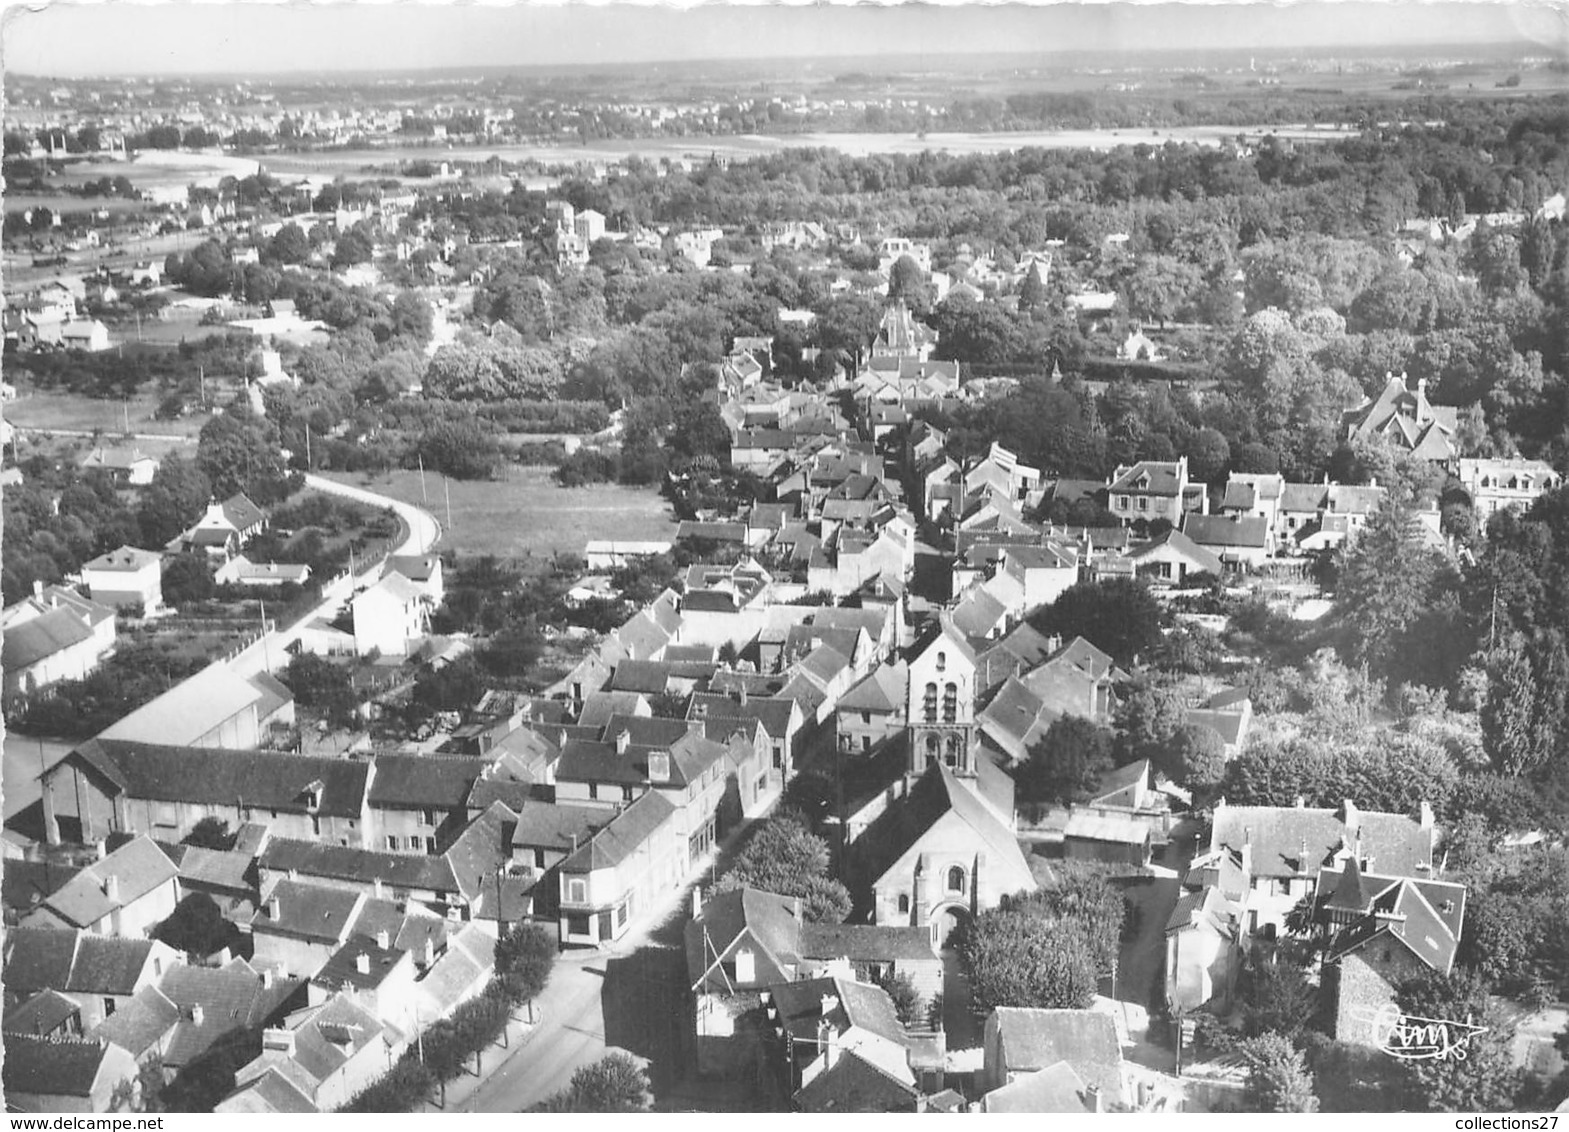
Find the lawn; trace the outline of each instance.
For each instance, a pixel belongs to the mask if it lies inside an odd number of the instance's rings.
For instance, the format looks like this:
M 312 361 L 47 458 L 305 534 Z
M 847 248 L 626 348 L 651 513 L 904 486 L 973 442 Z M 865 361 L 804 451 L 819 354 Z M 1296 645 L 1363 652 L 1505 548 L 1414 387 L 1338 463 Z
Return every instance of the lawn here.
M 143 393 L 126 401 L 96 399 L 69 393 L 49 391 L 28 391 L 25 387 L 19 399 L 5 404 L 4 415 L 7 420 L 24 429 L 83 431 L 103 430 L 107 438 L 124 433 L 127 420 L 133 433 L 195 437 L 208 418 L 199 414 L 177 420 L 156 420 L 153 416 L 161 397 L 155 392 Z
M 602 539 L 637 540 L 674 539 L 676 524 L 669 505 L 655 489 L 602 485 L 565 489 L 552 482 L 549 469 L 512 467 L 506 481 L 447 481 L 440 473 L 426 473 L 424 492 L 417 470 L 373 476 L 332 473 L 332 478 L 426 508 L 439 519 L 444 529 L 439 549 L 514 557 L 561 552 L 581 554 L 587 541 Z

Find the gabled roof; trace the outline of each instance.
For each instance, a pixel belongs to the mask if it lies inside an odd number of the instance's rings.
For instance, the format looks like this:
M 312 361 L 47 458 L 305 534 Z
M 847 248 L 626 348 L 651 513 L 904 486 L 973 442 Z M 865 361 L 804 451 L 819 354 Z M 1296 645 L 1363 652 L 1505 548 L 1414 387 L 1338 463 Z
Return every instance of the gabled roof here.
M 388 556 L 382 573 L 395 572 L 414 582 L 422 583 L 430 581 L 440 570 L 441 565 L 439 555 L 433 553 L 417 555 L 398 555 Z
M 91 1098 L 104 1062 L 117 1047 L 92 1040 L 56 1040 L 8 1034 L 4 1041 L 3 1082 L 5 1093 L 10 1096 L 25 1095 L 57 1096 Z
M 1182 532 L 1200 545 L 1208 547 L 1242 548 L 1261 549 L 1267 546 L 1269 524 L 1266 518 L 1259 516 L 1227 516 L 1190 513 L 1183 517 Z
M 791 718 L 799 708 L 793 699 L 769 696 L 748 696 L 745 704 L 727 695 L 698 692 L 692 696 L 688 708 L 688 718 L 715 719 L 727 719 L 747 722 L 756 721 L 761 723 L 766 733 L 774 740 L 782 739 L 789 733 Z
M 76 1001 L 52 989 L 47 989 L 39 992 L 6 1012 L 0 1028 L 6 1034 L 49 1036 L 73 1017 L 79 1017 L 81 1008 Z
M 455 892 L 458 888 L 446 857 L 382 852 L 306 840 L 271 838 L 261 855 L 258 862 L 264 870 L 296 874 L 303 878 L 319 878 L 352 882 L 370 887 L 377 880 L 395 888 Z
M 346 759 L 321 758 L 281 753 L 156 745 L 101 737 L 82 744 L 74 752 L 131 798 L 197 804 L 232 805 L 241 802 L 249 809 L 306 812 L 307 788 L 319 784 L 319 813 L 325 816 L 359 818 L 364 801 L 369 764 Z
M 1155 554 L 1165 547 L 1185 557 L 1204 571 L 1220 574 L 1224 568 L 1221 559 L 1210 550 L 1200 545 L 1187 535 L 1175 529 L 1171 529 L 1158 536 L 1130 554 L 1130 558 L 1136 563 Z
M 1085 1084 L 1100 1087 L 1104 1096 L 1118 1098 L 1122 1096 L 1121 1049 L 1112 1017 L 1099 1011 L 1072 1009 L 1045 1009 L 998 1007 L 993 1016 L 1001 1037 L 1007 1064 L 991 1067 L 996 1074 L 1037 1071 L 1067 1060 Z
M 1399 941 L 1431 968 L 1446 975 L 1452 967 L 1463 928 L 1467 890 L 1463 884 L 1363 872 L 1352 858 L 1338 874 L 1327 867 L 1319 872 L 1316 892 L 1330 895 L 1325 907 L 1332 913 L 1356 913 L 1358 918 L 1334 936 L 1327 957 L 1332 960 L 1368 945 L 1382 934 Z
M 178 868 L 149 837 L 139 836 L 86 868 L 45 900 L 42 905 L 71 926 L 89 928 L 113 913 L 177 878 Z
M 99 740 L 122 740 L 180 746 L 193 744 L 228 721 L 254 708 L 262 719 L 261 704 L 271 698 L 269 690 L 255 678 L 248 678 L 220 663 L 215 663 L 122 718 L 99 735 Z
M 237 493 L 221 503 L 222 512 L 230 524 L 238 531 L 244 531 L 266 520 L 266 513 L 243 493 Z
M 181 1011 L 158 987 L 149 985 L 137 992 L 130 1002 L 120 1005 L 114 1014 L 108 1017 L 92 1032 L 92 1036 L 106 1039 L 119 1045 L 138 1059 L 161 1040 L 180 1021 Z
M 870 1049 L 852 1048 L 841 1052 L 833 1063 L 814 1076 L 793 1095 L 792 1101 L 797 1111 L 808 1113 L 865 1113 L 914 1112 L 919 1091 L 912 1082 L 894 1076 L 881 1064 L 887 1058 L 878 1058 Z
M 284 878 L 279 880 L 265 893 L 263 903 L 251 920 L 252 931 L 263 931 L 291 936 L 314 942 L 336 943 L 344 940 L 365 899 L 363 893 Z M 276 899 L 278 915 L 272 916 L 271 907 Z
M 1431 873 L 1434 831 L 1408 815 L 1371 811 L 1284 807 L 1243 807 L 1220 804 L 1215 808 L 1210 849 L 1227 848 L 1237 853 L 1249 845 L 1255 877 L 1279 878 L 1313 875 L 1343 852 L 1368 858 L 1393 876 L 1422 876 Z
M 1131 466 L 1117 468 L 1109 487 L 1110 491 L 1130 494 L 1139 493 L 1174 497 L 1178 495 L 1184 478 L 1179 462 L 1153 461 L 1141 461 Z
M 799 946 L 803 926 L 796 910 L 797 899 L 747 887 L 713 893 L 702 907 L 699 916 L 687 924 L 684 930 L 689 984 L 697 987 L 741 939 L 748 938 L 764 949 L 773 967 L 786 977 L 801 958 Z
M 217 1041 L 231 1032 L 259 1028 L 276 1014 L 301 986 L 300 980 L 276 977 L 266 984 L 260 972 L 241 958 L 220 969 L 186 966 L 173 967 L 165 976 L 159 988 L 180 1011 L 180 1020 L 176 1023 L 163 1059 L 165 1065 L 179 1069 L 197 1060 Z M 196 1019 L 193 1007 L 200 1007 L 200 1020 Z
M 940 961 L 928 928 L 892 925 L 806 923 L 801 926 L 799 948 L 801 958 L 819 960 L 848 959 L 852 962 L 895 962 Z
M 6 627 L 3 632 L 3 647 L 0 651 L 0 663 L 6 672 L 18 672 L 71 647 L 93 639 L 92 630 L 79 614 L 66 608 L 52 610 L 23 622 Z
M 1088 1096 L 1086 1084 L 1070 1062 L 1063 1060 L 1031 1073 L 1025 1074 L 985 1095 L 980 1103 L 985 1113 L 1082 1113 L 1096 1111 L 1095 1102 Z
M 483 775 L 489 763 L 482 759 L 417 756 L 383 755 L 377 757 L 369 791 L 369 803 L 374 808 L 404 808 L 444 810 L 462 809 L 475 781 Z
M 901 805 L 893 808 L 862 836 L 872 838 L 866 847 L 873 875 L 880 876 L 914 847 L 940 821 L 951 813 L 972 831 L 987 853 L 990 867 L 1003 869 L 1002 875 L 1007 875 L 1009 863 L 1015 872 L 1028 873 L 1028 868 L 1013 833 L 972 789 L 963 783 L 943 764 L 930 765 Z
M 870 712 L 877 713 L 898 712 L 904 708 L 907 694 L 908 667 L 902 660 L 892 664 L 877 665 L 863 678 L 845 692 L 836 705 L 836 710 L 842 712 Z
M 155 552 L 128 546 L 123 546 L 84 563 L 83 570 L 92 570 L 102 572 L 137 572 L 148 566 L 159 563 L 162 558 Z
M 582 873 L 614 867 L 637 851 L 676 812 L 676 807 L 660 791 L 648 791 L 635 800 L 603 829 L 591 835 L 590 839 L 561 864 L 563 873 Z

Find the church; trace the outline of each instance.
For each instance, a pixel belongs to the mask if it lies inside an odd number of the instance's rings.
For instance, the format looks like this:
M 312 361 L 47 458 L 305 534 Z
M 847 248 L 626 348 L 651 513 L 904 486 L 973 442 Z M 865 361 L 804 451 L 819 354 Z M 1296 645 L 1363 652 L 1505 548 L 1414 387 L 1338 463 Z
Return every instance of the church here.
M 975 717 L 977 654 L 945 614 L 910 661 L 906 708 L 908 761 L 902 798 L 889 807 L 858 842 L 862 876 L 871 879 L 874 923 L 929 927 L 936 947 L 944 947 L 952 930 L 1007 896 L 1037 887 L 1016 839 L 1012 780 L 983 745 Z

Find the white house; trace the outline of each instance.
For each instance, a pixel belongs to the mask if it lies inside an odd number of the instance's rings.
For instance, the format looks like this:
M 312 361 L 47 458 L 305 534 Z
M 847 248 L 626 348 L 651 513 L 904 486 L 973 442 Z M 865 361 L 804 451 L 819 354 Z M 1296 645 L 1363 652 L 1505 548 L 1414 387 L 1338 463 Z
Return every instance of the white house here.
M 61 329 L 61 340 L 63 345 L 70 349 L 78 349 L 90 352 L 101 352 L 110 348 L 108 329 L 102 322 L 94 319 L 67 322 Z
M 1458 477 L 1480 515 L 1485 519 L 1500 510 L 1515 507 L 1524 508 L 1543 493 L 1561 487 L 1562 479 L 1551 466 L 1540 460 L 1515 459 L 1459 459 L 1458 464 Z
M 381 655 L 407 656 L 412 645 L 428 633 L 428 604 L 419 586 L 394 571 L 352 599 L 352 613 L 356 652 L 362 656 L 378 651 Z
M 114 648 L 116 631 L 114 609 L 81 597 L 72 590 L 35 584 L 34 596 L 6 609 L 0 617 L 4 626 L 3 661 L 5 696 L 34 693 L 62 680 L 82 679 Z
M 82 579 L 94 601 L 112 607 L 129 606 L 136 607 L 144 614 L 156 609 L 162 604 L 161 581 L 161 557 L 153 552 L 125 546 L 85 563 L 82 568 Z

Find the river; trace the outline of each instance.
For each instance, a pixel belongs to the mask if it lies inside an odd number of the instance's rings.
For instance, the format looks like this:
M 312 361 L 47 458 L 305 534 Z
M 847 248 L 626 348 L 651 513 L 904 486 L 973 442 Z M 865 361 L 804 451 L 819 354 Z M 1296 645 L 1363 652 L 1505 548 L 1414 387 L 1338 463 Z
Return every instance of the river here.
M 780 135 L 667 136 L 632 139 L 596 139 L 583 144 L 545 143 L 457 146 L 394 146 L 263 155 L 262 166 L 274 174 L 342 173 L 371 166 L 386 167 L 413 161 L 484 161 L 493 157 L 509 163 L 537 162 L 544 165 L 617 162 L 633 154 L 650 159 L 671 158 L 707 159 L 710 155 L 741 159 L 801 148 L 831 148 L 852 156 L 914 154 L 928 151 L 958 154 L 997 153 L 1031 147 L 1109 149 L 1120 145 L 1163 144 L 1169 140 L 1215 146 L 1240 134 L 1252 138 L 1269 133 L 1299 141 L 1329 141 L 1354 135 L 1354 129 L 1295 126 L 1214 126 L 1143 129 L 941 133 L 922 136 L 906 133 L 815 133 Z

